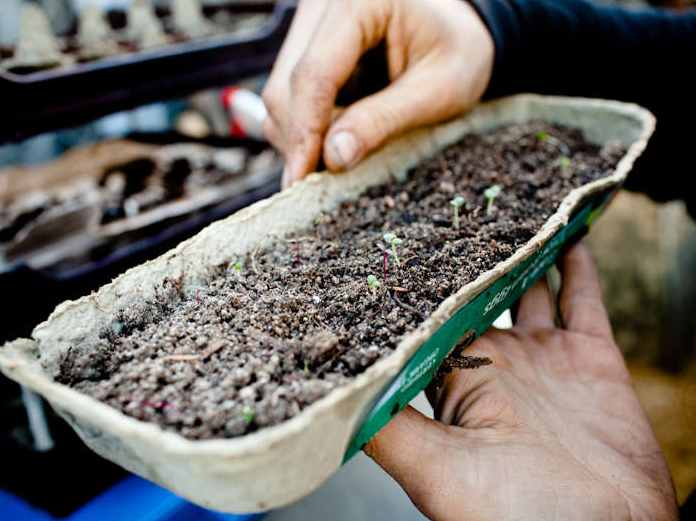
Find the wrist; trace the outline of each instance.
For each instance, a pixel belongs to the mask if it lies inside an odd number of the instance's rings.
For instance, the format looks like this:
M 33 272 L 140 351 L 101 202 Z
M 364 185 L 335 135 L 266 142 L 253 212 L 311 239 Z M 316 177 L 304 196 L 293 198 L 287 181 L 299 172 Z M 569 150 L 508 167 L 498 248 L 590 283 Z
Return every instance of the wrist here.
M 473 9 L 484 26 L 493 44 L 493 52 L 490 79 L 483 97 L 494 97 L 499 89 L 499 83 L 498 79 L 505 68 L 505 64 L 509 59 L 509 53 L 507 49 L 514 48 L 514 42 L 519 35 L 514 13 L 507 2 L 503 0 L 466 0 L 467 4 Z

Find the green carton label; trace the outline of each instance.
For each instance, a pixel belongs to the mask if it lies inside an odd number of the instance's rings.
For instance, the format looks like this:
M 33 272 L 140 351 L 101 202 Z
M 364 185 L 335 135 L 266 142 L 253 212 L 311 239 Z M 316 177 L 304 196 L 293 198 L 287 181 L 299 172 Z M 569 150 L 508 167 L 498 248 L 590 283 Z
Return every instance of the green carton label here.
M 571 240 L 584 234 L 604 208 L 611 195 L 606 193 L 594 198 L 575 213 L 568 223 L 534 254 L 501 278 L 460 309 L 423 344 L 389 385 L 365 417 L 361 426 L 353 438 L 345 454 L 344 463 L 355 454 L 384 426 L 430 383 L 442 362 L 461 341 L 470 343 L 485 332 L 499 315 L 517 301 L 555 262 L 563 247 Z

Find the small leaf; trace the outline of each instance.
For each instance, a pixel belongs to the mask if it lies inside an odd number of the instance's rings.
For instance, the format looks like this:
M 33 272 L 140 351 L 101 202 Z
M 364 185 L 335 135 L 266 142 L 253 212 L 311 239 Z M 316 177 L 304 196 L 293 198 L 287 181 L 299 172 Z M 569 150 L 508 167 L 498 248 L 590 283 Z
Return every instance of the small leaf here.
M 369 287 L 374 289 L 378 288 L 382 285 L 381 284 L 377 278 L 377 277 L 372 274 L 371 274 L 367 276 L 367 282 Z
M 496 184 L 485 190 L 484 195 L 487 199 L 491 200 L 496 198 L 501 192 L 502 191 L 502 187 L 500 185 Z
M 457 196 L 450 201 L 451 206 L 455 207 L 456 208 L 461 208 L 466 202 L 465 198 L 461 196 Z
M 255 416 L 255 411 L 252 407 L 248 406 L 244 406 L 242 413 L 244 421 L 248 424 L 250 423 L 254 420 Z

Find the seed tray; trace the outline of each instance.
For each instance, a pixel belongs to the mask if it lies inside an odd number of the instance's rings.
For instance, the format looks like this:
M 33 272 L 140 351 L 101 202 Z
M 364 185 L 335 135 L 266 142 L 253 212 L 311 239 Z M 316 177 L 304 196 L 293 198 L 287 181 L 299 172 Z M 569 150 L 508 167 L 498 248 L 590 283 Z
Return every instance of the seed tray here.
M 132 270 L 90 296 L 60 305 L 47 321 L 36 328 L 31 339 L 20 339 L 0 349 L 0 368 L 5 374 L 44 395 L 93 450 L 130 470 L 159 483 L 200 504 L 225 511 L 261 511 L 285 505 L 315 490 L 423 387 L 430 381 L 440 361 L 462 338 L 472 340 L 553 262 L 561 247 L 592 222 L 605 202 L 604 197 L 621 186 L 654 129 L 654 116 L 637 106 L 610 101 L 521 95 L 482 105 L 461 119 L 401 137 L 345 175 L 313 175 L 286 191 L 213 225 L 160 258 Z M 193 441 L 149 423 L 142 422 L 52 379 L 62 354 L 68 349 L 91 346 L 118 311 L 153 297 L 159 283 L 168 278 L 181 281 L 183 291 L 192 296 L 212 266 L 225 265 L 274 239 L 307 227 L 320 214 L 392 178 L 403 179 L 412 167 L 466 134 L 536 119 L 582 129 L 587 140 L 597 144 L 619 141 L 628 149 L 612 174 L 571 191 L 540 231 L 515 253 L 448 297 L 416 330 L 403 336 L 395 350 L 346 384 L 339 387 L 286 422 L 238 438 Z

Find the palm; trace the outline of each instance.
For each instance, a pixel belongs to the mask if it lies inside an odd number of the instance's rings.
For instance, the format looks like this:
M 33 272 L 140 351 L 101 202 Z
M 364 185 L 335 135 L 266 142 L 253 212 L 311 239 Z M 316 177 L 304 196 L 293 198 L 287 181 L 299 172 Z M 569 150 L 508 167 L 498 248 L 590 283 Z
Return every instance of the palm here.
M 439 424 L 419 416 L 414 410 L 404 413 L 407 419 L 373 443 L 369 450 L 387 455 L 385 468 L 401 483 L 419 508 L 432 518 L 440 520 L 581 519 L 654 520 L 675 518 L 675 500 L 670 476 L 656 440 L 632 388 L 621 354 L 615 345 L 601 301 L 596 275 L 588 280 L 576 277 L 593 266 L 586 253 L 577 250 L 566 261 L 567 280 L 560 300 L 567 329 L 554 328 L 554 310 L 545 285 L 539 284 L 524 297 L 515 329 L 508 331 L 492 330 L 470 347 L 473 355 L 491 357 L 494 365 L 475 371 L 459 371 L 449 376 L 442 391 L 431 397 Z M 409 466 L 390 469 L 389 449 L 383 445 L 398 435 L 410 441 L 408 450 L 420 454 L 419 479 L 408 479 Z M 406 436 L 418 428 L 418 436 Z

